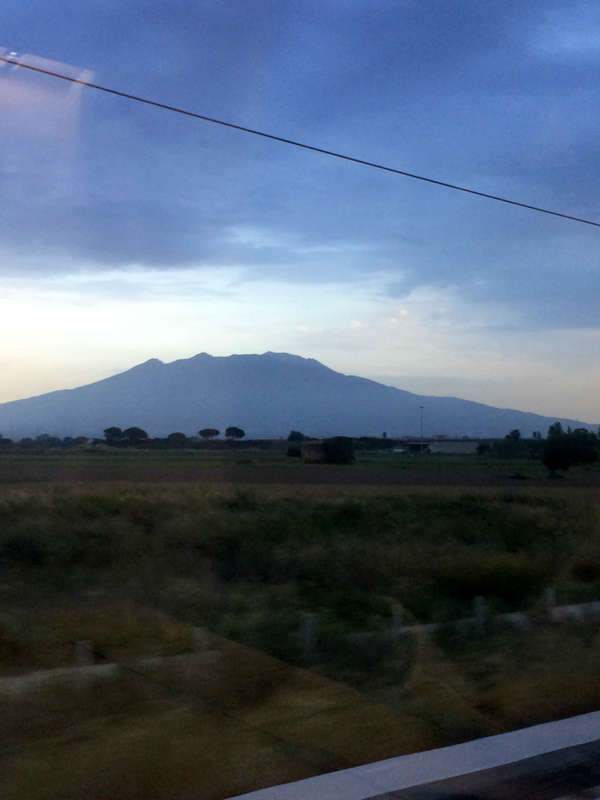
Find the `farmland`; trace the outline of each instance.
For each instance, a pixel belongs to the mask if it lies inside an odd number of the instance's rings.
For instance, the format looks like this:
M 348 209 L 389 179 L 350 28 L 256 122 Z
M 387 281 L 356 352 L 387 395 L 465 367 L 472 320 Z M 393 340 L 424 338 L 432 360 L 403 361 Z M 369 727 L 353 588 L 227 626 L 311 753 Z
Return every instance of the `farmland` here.
M 355 466 L 304 465 L 277 452 L 105 452 L 97 453 L 3 455 L 0 460 L 0 688 L 4 705 L 0 789 L 4 797 L 107 797 L 159 797 L 219 797 L 360 762 L 437 746 L 599 707 L 600 639 L 593 625 L 549 623 L 542 599 L 551 587 L 559 604 L 600 600 L 600 473 L 583 467 L 556 481 L 536 462 L 485 461 L 474 457 L 404 457 L 362 453 Z M 77 642 L 91 642 L 95 663 L 122 665 L 109 679 L 57 683 L 26 692 L 14 690 L 16 679 L 34 671 L 73 667 Z M 443 624 L 472 614 L 474 598 L 484 598 L 488 615 L 527 610 L 536 623 L 524 632 L 486 623 L 485 630 L 458 630 Z M 398 635 L 401 626 L 416 632 Z
M 448 487 L 530 488 L 533 483 L 536 489 L 557 488 L 557 483 L 539 461 L 526 459 L 486 459 L 473 456 L 405 455 L 381 452 L 357 452 L 357 462 L 352 466 L 318 465 L 305 466 L 296 459 L 285 457 L 285 442 L 282 448 L 268 451 L 238 449 L 224 450 L 188 450 L 156 451 L 107 449 L 92 451 L 0 452 L 0 486 L 13 486 L 30 484 L 94 484 L 123 482 L 245 485 L 256 486 L 334 486 L 369 487 L 388 486 L 405 488 L 413 486 Z M 570 488 L 588 488 L 600 486 L 600 464 L 570 470 L 566 485 Z

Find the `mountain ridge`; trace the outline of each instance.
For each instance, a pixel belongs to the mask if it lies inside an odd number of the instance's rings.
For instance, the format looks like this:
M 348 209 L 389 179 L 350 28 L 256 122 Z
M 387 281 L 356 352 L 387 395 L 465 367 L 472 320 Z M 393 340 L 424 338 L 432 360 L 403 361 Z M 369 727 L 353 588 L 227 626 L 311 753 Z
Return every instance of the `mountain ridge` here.
M 114 425 L 124 428 L 136 424 L 154 435 L 163 436 L 178 429 L 191 436 L 204 426 L 222 429 L 230 425 L 239 425 L 250 436 L 280 437 L 295 429 L 314 435 L 380 435 L 385 430 L 389 436 L 416 435 L 420 427 L 420 406 L 424 406 L 425 434 L 483 437 L 504 436 L 510 429 L 519 428 L 526 437 L 536 429 L 544 433 L 549 425 L 558 420 L 565 426 L 591 428 L 591 424 L 572 419 L 490 406 L 461 398 L 420 395 L 358 376 L 339 373 L 315 359 L 282 352 L 268 351 L 262 354 L 234 354 L 227 356 L 213 356 L 205 352 L 169 362 L 151 358 L 115 375 L 73 389 L 64 389 L 0 404 L 0 432 L 11 439 L 40 434 L 101 436 L 104 428 Z

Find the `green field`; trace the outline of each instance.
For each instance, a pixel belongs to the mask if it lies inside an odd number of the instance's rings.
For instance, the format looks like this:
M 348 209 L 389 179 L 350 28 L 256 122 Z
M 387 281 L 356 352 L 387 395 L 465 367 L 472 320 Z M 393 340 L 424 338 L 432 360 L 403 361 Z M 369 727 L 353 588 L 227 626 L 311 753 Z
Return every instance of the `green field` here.
M 5 797 L 223 797 L 269 784 L 599 708 L 600 639 L 595 625 L 549 624 L 542 599 L 550 586 L 561 604 L 600 599 L 600 503 L 598 470 L 580 468 L 555 481 L 535 462 L 363 454 L 353 466 L 304 465 L 279 453 L 109 452 L 102 453 L 5 455 L 0 459 L 0 688 L 3 704 L 0 793 Z M 121 663 L 122 671 L 112 677 L 15 691 L 13 678 L 35 671 L 73 666 L 77 641 L 92 641 L 97 663 Z M 483 597 L 490 615 L 528 609 L 537 621 L 528 632 L 490 624 L 460 632 L 452 627 L 398 634 L 397 627 L 446 622 L 469 616 L 477 597 Z
M 30 484 L 64 484 L 134 482 L 254 485 L 287 485 L 296 489 L 300 486 L 346 486 L 359 487 L 380 486 L 479 487 L 502 488 L 530 487 L 555 489 L 559 482 L 570 488 L 600 487 L 600 463 L 572 468 L 563 479 L 552 478 L 539 460 L 521 458 L 517 459 L 482 458 L 475 456 L 454 456 L 356 451 L 356 464 L 340 466 L 320 464 L 306 465 L 285 455 L 286 443 L 282 442 L 280 447 L 269 450 L 252 449 L 146 450 L 103 448 L 86 450 L 10 451 L 0 452 L 0 486 L 20 486 Z

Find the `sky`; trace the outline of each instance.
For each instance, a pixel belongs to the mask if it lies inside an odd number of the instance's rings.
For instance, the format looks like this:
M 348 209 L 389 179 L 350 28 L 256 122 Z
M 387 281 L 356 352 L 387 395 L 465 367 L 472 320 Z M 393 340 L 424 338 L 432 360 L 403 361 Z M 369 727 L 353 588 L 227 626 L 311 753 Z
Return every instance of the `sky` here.
M 599 229 L 475 197 L 305 151 L 5 65 L 0 67 L 0 364 L 0 402 L 88 383 L 153 357 L 168 361 L 206 351 L 214 355 L 282 350 L 317 359 L 339 371 L 368 377 L 421 394 L 458 396 L 494 405 L 600 422 Z M 427 176 L 599 221 L 600 137 L 600 5 L 591 2 L 444 0 L 162 0 L 4 0 L 0 48 L 31 64 L 211 116 Z

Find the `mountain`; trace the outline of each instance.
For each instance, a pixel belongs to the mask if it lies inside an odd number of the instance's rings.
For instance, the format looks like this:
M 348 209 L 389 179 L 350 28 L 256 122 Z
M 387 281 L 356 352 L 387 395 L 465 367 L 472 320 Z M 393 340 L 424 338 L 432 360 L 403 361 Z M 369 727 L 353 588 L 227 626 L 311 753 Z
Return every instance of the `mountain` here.
M 424 434 L 438 434 L 498 437 L 517 427 L 525 437 L 538 430 L 545 433 L 549 425 L 559 418 L 563 426 L 592 427 L 579 421 L 499 408 L 451 397 L 421 396 L 359 377 L 338 373 L 313 359 L 282 353 L 267 352 L 261 355 L 235 355 L 215 358 L 206 353 L 168 363 L 151 359 L 124 372 L 85 386 L 0 404 L 0 433 L 13 439 L 40 434 L 101 436 L 104 428 L 139 426 L 155 437 L 177 431 L 194 434 L 202 427 L 216 427 L 222 431 L 229 425 L 241 426 L 249 437 L 284 437 L 292 428 L 313 435 L 380 435 L 384 430 L 390 435 L 417 435 L 420 427 L 420 406 L 424 406 Z

